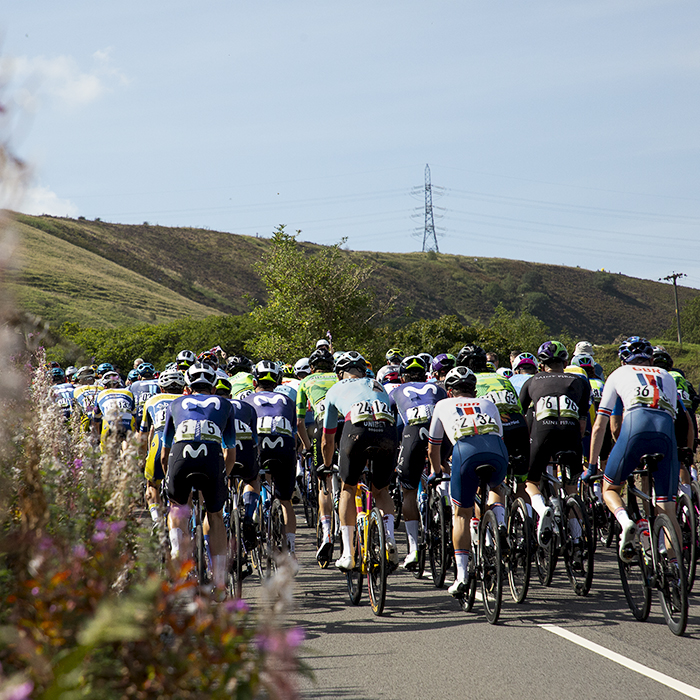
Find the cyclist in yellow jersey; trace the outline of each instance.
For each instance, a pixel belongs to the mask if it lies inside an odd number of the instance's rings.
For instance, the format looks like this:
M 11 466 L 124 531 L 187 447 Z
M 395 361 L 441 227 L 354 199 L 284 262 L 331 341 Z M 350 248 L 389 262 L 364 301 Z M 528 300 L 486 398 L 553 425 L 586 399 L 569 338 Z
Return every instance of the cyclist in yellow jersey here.
M 74 406 L 78 409 L 80 416 L 81 427 L 86 433 L 96 426 L 93 421 L 94 415 L 95 401 L 100 389 L 95 382 L 94 370 L 89 366 L 84 366 L 75 372 L 75 380 L 77 383 L 73 396 Z
M 100 440 L 101 451 L 105 450 L 107 437 L 114 432 L 121 438 L 125 438 L 128 433 L 135 430 L 135 415 L 136 409 L 134 397 L 130 390 L 125 388 L 118 373 L 114 371 L 109 371 L 104 374 L 102 381 L 104 388 L 96 397 L 95 414 L 95 419 L 101 421 Z
M 325 397 L 330 387 L 337 383 L 337 376 L 333 370 L 334 362 L 329 350 L 325 346 L 321 346 L 311 354 L 308 360 L 312 373 L 301 380 L 296 397 L 297 428 L 299 437 L 305 450 L 312 451 L 314 472 L 324 464 L 321 452 L 321 439 L 325 414 Z M 328 474 L 319 479 L 319 517 L 323 532 L 323 542 L 317 552 L 317 559 L 321 562 L 327 561 L 332 545 L 331 534 L 331 512 L 333 507 L 331 490 L 328 486 Z M 314 423 L 310 425 L 311 437 L 306 425 L 306 411 L 310 403 L 314 414 Z M 323 481 L 326 480 L 326 491 L 324 494 Z

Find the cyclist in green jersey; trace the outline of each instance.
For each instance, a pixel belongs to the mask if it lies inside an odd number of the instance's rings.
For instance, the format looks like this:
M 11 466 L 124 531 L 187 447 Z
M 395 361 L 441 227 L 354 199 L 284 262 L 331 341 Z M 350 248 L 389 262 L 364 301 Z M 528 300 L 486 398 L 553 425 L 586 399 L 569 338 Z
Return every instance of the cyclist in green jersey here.
M 339 379 L 333 370 L 334 363 L 332 355 L 325 346 L 321 346 L 311 354 L 308 360 L 312 373 L 301 380 L 297 393 L 296 404 L 298 434 L 305 450 L 312 452 L 314 472 L 324 464 L 321 452 L 321 441 L 325 411 L 325 398 L 328 391 Z M 328 484 L 329 475 L 319 478 L 319 518 L 323 532 L 323 542 L 317 552 L 317 560 L 322 563 L 327 561 L 332 546 L 331 515 L 333 506 L 331 490 Z M 308 403 L 312 407 L 314 414 L 314 423 L 307 428 L 305 421 Z M 326 481 L 326 488 L 324 493 L 323 481 Z
M 244 356 L 232 356 L 227 359 L 226 371 L 230 378 L 232 388 L 231 395 L 233 399 L 242 399 L 254 392 L 253 364 L 251 360 Z

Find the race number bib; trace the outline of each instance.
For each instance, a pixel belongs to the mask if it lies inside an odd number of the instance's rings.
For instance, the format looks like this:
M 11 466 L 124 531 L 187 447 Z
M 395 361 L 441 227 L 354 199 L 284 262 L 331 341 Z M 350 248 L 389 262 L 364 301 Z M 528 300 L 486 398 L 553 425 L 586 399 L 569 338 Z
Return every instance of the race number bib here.
M 280 416 L 263 416 L 258 418 L 257 425 L 258 433 L 270 435 L 283 435 L 291 437 L 292 435 L 292 426 L 290 422 L 287 418 Z
M 419 425 L 429 423 L 432 417 L 433 411 L 433 405 L 422 405 L 408 408 L 406 412 L 407 422 L 408 425 Z
M 393 423 L 394 419 L 392 414 L 386 403 L 377 399 L 371 402 L 367 401 L 358 402 L 351 407 L 350 416 L 351 422 L 354 424 L 370 421 L 387 421 Z
M 314 412 L 314 416 L 317 421 L 322 422 L 325 417 L 326 412 L 327 408 L 327 403 L 324 398 L 316 403 L 313 407 Z
M 540 421 L 548 418 L 553 419 L 578 419 L 579 415 L 578 406 L 575 401 L 567 396 L 546 396 L 540 398 L 536 405 L 535 412 L 536 420 Z
M 235 428 L 236 436 L 237 440 L 252 440 L 253 433 L 252 432 L 252 427 L 239 419 L 235 419 Z
M 221 431 L 218 425 L 211 421 L 190 419 L 181 422 L 177 427 L 174 442 L 187 441 L 197 441 L 216 442 L 221 443 L 222 439 Z
M 483 397 L 493 402 L 498 408 L 500 413 L 510 413 L 518 409 L 518 401 L 515 393 L 504 388 L 503 390 L 493 391 L 486 394 Z
M 498 432 L 498 426 L 493 417 L 487 413 L 475 412 L 470 412 L 458 417 L 454 427 L 454 435 L 456 439 L 472 436 Z

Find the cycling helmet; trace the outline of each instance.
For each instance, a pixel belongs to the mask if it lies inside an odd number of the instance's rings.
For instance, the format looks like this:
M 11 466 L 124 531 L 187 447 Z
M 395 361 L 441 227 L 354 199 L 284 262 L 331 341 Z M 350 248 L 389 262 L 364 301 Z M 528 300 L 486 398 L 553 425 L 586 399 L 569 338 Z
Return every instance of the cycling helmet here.
M 345 353 L 342 351 L 335 351 L 333 354 L 333 359 L 334 363 L 338 361 L 337 360 Z
M 503 377 L 508 379 L 512 377 L 514 374 L 513 370 L 506 367 L 499 367 L 496 371 L 497 373 Z
M 576 355 L 572 358 L 571 363 L 572 365 L 584 368 L 589 368 L 594 369 L 595 365 L 595 360 L 590 354 L 586 353 L 583 353 Z
M 155 367 L 150 363 L 144 362 L 137 367 L 136 370 L 139 376 L 143 379 L 150 379 L 154 377 L 155 373 Z
M 319 339 L 316 343 L 315 348 L 318 349 L 324 347 L 327 349 L 331 348 L 330 347 L 330 342 L 326 339 Z
M 588 379 L 588 375 L 585 369 L 582 367 L 573 364 L 565 367 L 564 370 L 565 373 L 576 374 Z
M 57 384 L 65 382 L 66 377 L 65 373 L 63 369 L 59 367 L 55 367 L 51 369 L 51 375 L 53 383 Z
M 431 365 L 432 367 L 433 356 L 426 352 L 416 354 L 424 360 L 426 367 L 426 371 L 430 371 Z
M 487 361 L 486 363 L 486 367 L 487 371 L 491 372 L 495 372 L 496 370 L 496 368 L 492 361 Z
M 529 365 L 538 368 L 539 364 L 537 358 L 530 353 L 524 352 L 515 357 L 512 363 L 512 370 L 514 371 L 518 369 L 523 366 Z
M 66 381 L 70 382 L 72 381 L 77 370 L 75 366 L 69 366 L 65 371 Z
M 281 366 L 282 373 L 284 377 L 293 378 L 295 377 L 295 369 L 293 365 L 286 363 Z
M 218 358 L 215 353 L 209 351 L 205 351 L 199 354 L 197 359 L 200 363 L 208 365 L 216 371 L 218 369 L 219 363 Z
M 544 364 L 548 364 L 552 362 L 560 362 L 565 364 L 568 359 L 568 352 L 565 346 L 560 341 L 547 341 L 539 347 L 537 354 L 540 363 Z
M 196 356 L 192 351 L 188 350 L 183 350 L 177 355 L 176 362 L 177 368 L 181 370 L 185 370 L 196 362 Z
M 253 376 L 258 383 L 262 381 L 270 382 L 278 385 L 282 376 L 282 372 L 277 363 L 267 360 L 262 360 L 256 364 L 253 370 Z
M 121 376 L 115 371 L 106 371 L 101 380 L 102 384 L 105 388 L 117 388 L 122 386 Z
M 465 345 L 459 352 L 457 356 L 457 365 L 470 368 L 473 372 L 483 372 L 487 371 L 487 360 L 486 353 L 480 346 L 474 345 Z
M 103 375 L 108 372 L 113 372 L 114 368 L 112 364 L 106 362 L 100 364 L 97 368 L 96 374 Z
M 227 361 L 226 368 L 227 373 L 232 376 L 240 372 L 252 373 L 253 364 L 251 360 L 244 356 L 233 355 L 229 357 Z
M 185 385 L 185 375 L 180 370 L 174 369 L 168 369 L 161 373 L 158 379 L 158 385 L 163 390 L 165 390 L 176 388 L 180 393 Z
M 309 358 L 301 358 L 295 363 L 294 368 L 294 372 L 296 377 L 300 379 L 307 375 L 311 373 L 311 367 L 309 363 Z
M 308 360 L 310 367 L 315 371 L 319 369 L 329 371 L 333 370 L 334 364 L 334 359 L 327 347 L 320 347 L 311 354 Z
M 654 366 L 662 368 L 668 371 L 673 368 L 673 359 L 663 346 L 655 346 L 653 349 L 652 360 Z
M 619 346 L 618 353 L 621 360 L 624 364 L 632 364 L 637 361 L 652 359 L 653 355 L 653 349 L 650 343 L 644 338 L 637 336 L 631 336 Z
M 471 392 L 475 391 L 477 382 L 477 377 L 471 369 L 464 366 L 456 366 L 448 372 L 445 381 L 445 388 L 458 388 L 462 390 Z
M 433 371 L 439 373 L 448 371 L 456 366 L 457 362 L 456 358 L 454 355 L 447 353 L 441 353 L 434 358 L 432 362 L 432 367 Z
M 338 359 L 335 364 L 335 372 L 338 373 L 353 369 L 357 369 L 364 373 L 365 373 L 367 367 L 367 363 L 361 354 L 356 351 L 349 351 L 343 353 Z
M 49 369 L 60 368 L 60 364 L 56 361 L 50 361 L 47 366 L 48 366 Z
M 425 381 L 427 366 L 425 360 L 419 355 L 404 357 L 399 366 L 399 373 L 400 377 L 415 375 L 420 378 L 416 381 Z
M 75 372 L 75 379 L 81 384 L 85 385 L 94 383 L 95 377 L 94 371 L 91 366 L 84 366 Z
M 128 372 L 127 376 L 127 380 L 131 382 L 133 382 L 138 381 L 139 377 L 139 372 L 135 369 L 133 369 Z
M 376 379 L 382 384 L 399 383 L 400 379 L 400 365 L 384 365 L 377 373 Z
M 387 351 L 385 356 L 387 364 L 399 364 L 403 358 L 401 351 L 396 348 L 392 348 Z
M 214 385 L 214 389 L 216 394 L 221 396 L 230 397 L 232 389 L 232 384 L 228 377 L 217 376 L 216 381 Z
M 202 386 L 205 385 L 209 387 L 213 386 L 217 376 L 215 371 L 207 364 L 197 361 L 187 369 L 185 376 L 185 382 L 188 387 Z

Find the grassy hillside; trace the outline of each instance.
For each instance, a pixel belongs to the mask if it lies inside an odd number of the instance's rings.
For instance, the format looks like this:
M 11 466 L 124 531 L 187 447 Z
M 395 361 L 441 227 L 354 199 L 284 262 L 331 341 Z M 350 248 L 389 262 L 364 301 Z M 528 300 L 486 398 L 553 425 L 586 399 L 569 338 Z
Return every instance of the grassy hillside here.
M 196 317 L 222 313 L 217 308 L 201 304 L 131 270 L 34 227 L 18 223 L 17 227 L 21 242 L 16 260 L 18 269 L 7 286 L 21 308 L 55 325 L 67 320 L 75 321 L 84 326 L 99 327 L 141 323 L 155 323 L 173 320 L 188 315 Z
M 674 306 L 672 288 L 666 284 L 602 272 L 500 259 L 417 253 L 407 254 L 347 252 L 353 259 L 367 260 L 376 265 L 375 284 L 380 300 L 387 299 L 393 289 L 399 295 L 394 324 L 455 313 L 464 322 L 487 321 L 500 301 L 512 310 L 527 310 L 542 319 L 555 332 L 563 330 L 595 342 L 611 342 L 619 335 L 640 334 L 657 337 L 673 323 Z M 81 261 L 85 251 L 114 265 L 109 269 L 127 284 L 127 271 L 151 281 L 156 289 L 165 290 L 213 312 L 242 313 L 248 310 L 246 295 L 264 301 L 264 290 L 252 267 L 270 243 L 267 239 L 189 228 L 167 228 L 145 224 L 139 226 L 41 216 L 17 215 L 18 229 L 30 251 L 39 232 L 55 241 L 40 260 L 33 254 L 25 254 L 26 266 L 15 284 L 22 307 L 40 313 L 42 305 L 52 312 L 43 316 L 57 323 L 67 316 L 56 302 L 55 292 L 62 284 L 73 289 L 71 313 L 89 313 L 94 302 L 123 306 L 111 324 L 129 321 L 124 309 L 137 313 L 125 298 L 139 299 L 138 287 L 130 294 L 124 287 L 117 302 L 110 301 L 112 287 L 103 273 L 100 284 L 103 296 L 92 294 L 80 301 L 91 285 L 82 284 L 83 273 L 72 261 Z M 691 288 L 679 288 L 680 304 L 700 293 Z M 46 268 L 55 272 L 53 283 L 48 285 L 44 276 Z M 303 244 L 309 252 L 318 246 Z M 165 313 L 154 312 L 158 318 L 165 318 Z

